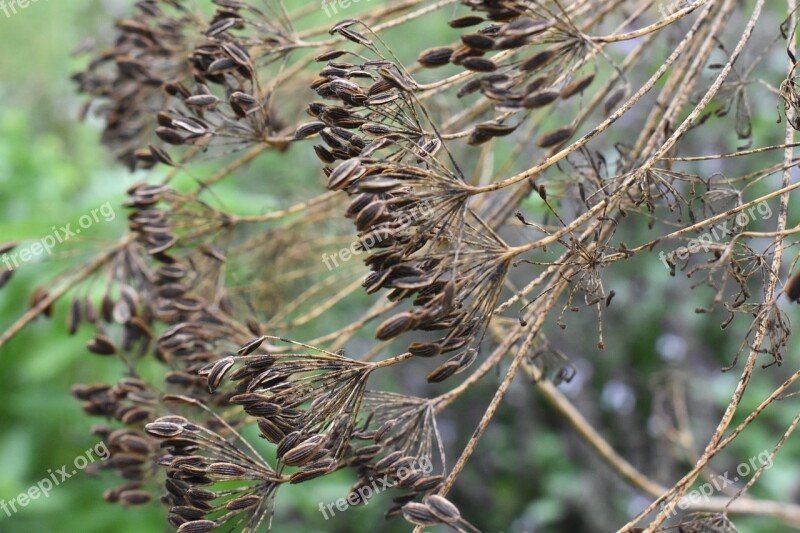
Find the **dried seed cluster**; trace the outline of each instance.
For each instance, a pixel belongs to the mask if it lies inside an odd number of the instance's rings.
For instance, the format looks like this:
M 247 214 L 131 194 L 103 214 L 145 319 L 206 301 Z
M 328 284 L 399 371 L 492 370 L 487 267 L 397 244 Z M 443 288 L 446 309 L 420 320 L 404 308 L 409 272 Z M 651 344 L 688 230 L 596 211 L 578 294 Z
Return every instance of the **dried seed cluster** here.
M 108 420 L 94 430 L 112 453 L 102 468 L 115 471 L 124 482 L 104 494 L 107 501 L 137 507 L 160 497 L 171 525 L 180 532 L 255 531 L 268 526 L 280 486 L 307 482 L 347 468 L 355 478 L 349 494 L 363 504 L 364 488 L 383 479 L 397 489 L 386 515 L 423 527 L 445 525 L 460 531 L 477 531 L 445 496 L 464 463 L 460 460 L 450 478 L 436 417 L 474 383 L 513 357 L 513 367 L 560 382 L 575 374 L 567 358 L 545 334 L 546 317 L 555 312 L 557 327 L 567 329 L 566 310 L 596 309 L 600 349 L 604 347 L 603 315 L 617 293 L 603 284 L 609 266 L 664 244 L 656 240 L 634 249 L 620 240 L 620 228 L 646 219 L 632 233 L 689 222 L 697 226 L 735 216 L 744 205 L 743 192 L 783 167 L 739 177 L 701 177 L 685 158 L 673 157 L 684 134 L 735 109 L 737 138 L 751 141 L 748 67 L 720 87 L 712 109 L 681 126 L 702 83 L 712 50 L 722 50 L 708 28 L 724 25 L 726 10 L 709 4 L 694 33 L 678 32 L 688 51 L 661 73 L 663 90 L 617 139 L 601 146 L 602 134 L 651 90 L 631 91 L 632 82 L 652 75 L 645 48 L 672 28 L 650 23 L 644 10 L 628 13 L 616 1 L 589 2 L 462 0 L 448 26 L 458 31 L 456 42 L 434 42 L 434 36 L 395 51 L 386 30 L 432 17 L 451 3 L 422 0 L 370 7 L 362 16 L 322 28 L 306 27 L 307 10 L 291 11 L 282 2 L 139 0 L 131 18 L 119 21 L 114 46 L 96 56 L 74 79 L 106 122 L 102 141 L 132 170 L 164 165 L 170 173 L 159 183 L 138 183 L 128 188 L 126 236 L 74 279 L 102 289 L 98 302 L 88 292 L 71 296 L 66 329 L 74 335 L 86 324 L 94 330 L 87 351 L 122 364 L 125 377 L 115 384 L 76 385 L 72 391 L 87 414 Z M 777 270 L 764 253 L 731 232 L 708 249 L 707 260 L 666 261 L 672 275 L 682 270 L 709 285 L 730 316 L 755 315 L 747 342 L 782 364 L 790 332 L 788 318 L 770 295 L 763 304 L 751 302 L 754 278 L 768 288 Z M 271 200 L 283 200 L 282 182 L 303 178 L 295 168 L 273 169 L 255 181 L 236 171 L 267 151 L 299 154 L 295 161 L 319 163 L 318 182 L 303 180 L 297 204 L 245 214 L 234 192 L 258 202 L 266 181 Z M 408 378 L 439 384 L 481 362 L 463 384 L 433 399 L 372 389 L 374 376 L 414 358 L 427 369 Z M 792 72 L 779 89 L 788 121 L 797 129 L 799 100 Z M 30 298 L 33 315 L 52 316 L 56 292 L 42 286 Z M 361 258 L 326 272 L 319 257 L 338 248 Z M 343 301 L 360 290 L 378 301 L 355 318 Z M 351 349 L 347 342 L 364 331 L 381 341 L 369 352 Z M 153 355 L 164 382 L 144 380 L 139 363 Z M 262 453 L 242 434 L 255 427 L 274 452 Z M 697 527 L 729 527 L 719 516 L 691 521 Z M 800 300 L 800 273 L 784 289 L 790 300 Z M 207 161 L 236 154 L 209 176 Z M 0 289 L 12 281 L 14 269 L 0 270 Z M 621 53 L 609 45 L 619 40 L 630 46 Z M 305 344 L 287 340 L 301 335 L 314 339 Z M 0 244 L 0 255 L 16 248 Z

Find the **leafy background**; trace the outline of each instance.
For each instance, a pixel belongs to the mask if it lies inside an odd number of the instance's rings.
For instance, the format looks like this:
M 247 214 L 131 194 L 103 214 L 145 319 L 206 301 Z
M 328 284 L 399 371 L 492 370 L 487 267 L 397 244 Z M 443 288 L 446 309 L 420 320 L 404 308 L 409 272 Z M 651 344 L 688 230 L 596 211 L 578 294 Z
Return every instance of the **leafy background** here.
M 719 316 L 696 315 L 693 311 L 709 297 L 708 291 L 690 292 L 684 279 L 670 277 L 654 256 L 637 258 L 608 274 L 619 281 L 618 295 L 605 321 L 609 336 L 604 353 L 597 350 L 592 333 L 591 316 L 575 317 L 565 335 L 554 338 L 580 371 L 576 379 L 561 388 L 624 456 L 663 483 L 671 484 L 692 460 L 674 456 L 659 432 L 659 405 L 678 383 L 684 385 L 698 448 L 705 441 L 728 400 L 738 374 L 720 372 L 737 351 L 744 323 L 721 332 Z M 0 17 L 0 242 L 35 240 L 51 233 L 51 227 L 71 223 L 107 201 L 118 207 L 128 185 L 144 178 L 121 169 L 99 144 L 99 122 L 91 117 L 85 124 L 76 120 L 82 102 L 68 78 L 86 61 L 69 53 L 89 35 L 107 43 L 114 37 L 110 21 L 125 14 L 133 2 L 114 0 L 39 0 L 10 18 Z M 457 484 L 452 497 L 471 521 L 488 531 L 611 531 L 648 503 L 604 466 L 524 380 L 518 378 L 470 465 Z M 9 500 L 98 442 L 88 433 L 92 424 L 69 394 L 71 384 L 117 380 L 117 368 L 86 354 L 87 330 L 69 338 L 65 331 L 65 305 L 59 305 L 52 321 L 38 320 L 0 351 L 0 499 Z M 103 503 L 100 495 L 117 480 L 80 473 L 10 517 L 0 511 L 0 531 L 163 532 L 163 510 L 155 503 L 136 510 Z M 345 472 L 280 492 L 273 531 L 406 531 L 401 521 L 383 522 L 382 515 L 391 494 L 383 494 L 364 508 L 355 508 L 324 521 L 317 505 L 344 496 L 353 479 Z M 52 257 L 25 265 L 0 295 L 0 330 L 25 311 L 32 288 L 65 266 L 83 259 L 124 232 L 125 214 L 119 207 L 115 221 L 94 225 L 70 245 L 57 247 Z M 295 149 L 284 157 L 262 157 L 251 168 L 254 205 L 270 206 L 277 196 L 295 194 L 304 168 L 315 173 L 305 153 Z M 791 406 L 773 408 L 733 445 L 728 462 L 715 462 L 718 471 L 733 470 L 737 464 L 770 449 L 794 417 Z M 499 376 L 492 375 L 457 403 L 441 423 L 452 462 L 482 414 Z M 791 440 L 752 492 L 760 497 L 800 503 L 800 448 Z M 741 407 L 748 413 L 787 376 L 788 369 L 771 368 L 758 374 Z M 766 101 L 754 124 L 756 142 L 780 135 L 774 124 L 772 101 Z M 735 522 L 742 532 L 774 532 L 789 527 L 766 519 L 737 518 Z M 436 41 L 442 20 L 425 23 L 425 35 Z M 278 185 L 257 190 L 266 174 Z M 788 354 L 793 360 L 798 354 L 796 341 Z

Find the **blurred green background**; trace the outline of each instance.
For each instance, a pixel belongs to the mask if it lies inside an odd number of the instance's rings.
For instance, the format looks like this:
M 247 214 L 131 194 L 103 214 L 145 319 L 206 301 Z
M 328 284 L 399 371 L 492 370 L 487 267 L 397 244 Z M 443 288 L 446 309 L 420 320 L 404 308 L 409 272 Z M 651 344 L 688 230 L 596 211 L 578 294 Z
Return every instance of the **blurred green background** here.
M 107 43 L 113 36 L 111 21 L 127 13 L 131 3 L 119 0 L 39 0 L 10 18 L 0 17 L 0 242 L 39 238 L 62 226 L 110 200 L 117 207 L 128 185 L 140 179 L 118 166 L 98 142 L 100 125 L 95 119 L 81 125 L 76 119 L 83 99 L 76 95 L 69 76 L 84 64 L 69 53 L 89 35 Z M 690 292 L 687 283 L 678 283 L 651 256 L 628 263 L 609 275 L 625 282 L 607 316 L 607 329 L 625 332 L 608 337 L 606 352 L 597 352 L 593 335 L 575 339 L 574 331 L 593 331 L 591 316 L 577 317 L 560 343 L 574 358 L 579 375 L 562 389 L 625 457 L 664 483 L 671 483 L 689 462 L 672 458 L 668 444 L 659 445 L 659 402 L 669 400 L 653 392 L 664 382 L 685 384 L 700 447 L 728 400 L 738 374 L 719 372 L 737 350 L 742 331 L 740 323 L 723 333 L 719 328 L 720 316 L 694 315 L 694 308 L 704 304 L 709 291 Z M 532 386 L 519 378 L 452 494 L 468 518 L 488 531 L 569 532 L 609 531 L 645 506 L 648 501 L 622 483 L 538 396 Z M 83 330 L 71 338 L 65 332 L 65 308 L 62 303 L 51 321 L 37 320 L 0 351 L 0 499 L 9 500 L 98 443 L 88 432 L 92 424 L 69 394 L 71 384 L 117 380 L 118 367 L 88 357 L 84 348 L 90 332 Z M 78 473 L 46 497 L 34 501 L 9 518 L 0 510 L 0 532 L 136 532 L 165 530 L 164 511 L 157 503 L 133 510 L 103 503 L 101 494 L 118 480 Z M 319 502 L 332 502 L 344 495 L 354 479 L 347 473 L 280 491 L 273 531 L 406 531 L 405 523 L 381 520 L 390 495 L 385 493 L 365 508 L 350 509 L 325 522 L 318 510 Z M 78 250 L 58 248 L 50 260 L 27 263 L 0 294 L 0 331 L 23 313 L 35 284 L 52 277 L 63 265 L 118 237 L 124 230 L 124 213 L 118 208 L 116 221 L 96 224 L 81 235 Z M 500 376 L 491 375 L 457 404 L 441 424 L 452 462 L 479 419 Z M 714 463 L 721 472 L 772 448 L 797 411 L 779 405 L 732 446 L 728 462 Z M 751 493 L 760 497 L 800 503 L 800 448 L 791 440 Z M 747 413 L 790 373 L 790 367 L 759 373 L 742 405 Z M 774 532 L 787 528 L 768 519 L 738 518 L 734 522 L 745 532 Z M 756 122 L 756 128 L 774 128 L 772 115 Z M 789 353 L 794 360 L 798 354 L 796 341 Z M 256 164 L 271 169 L 275 159 Z

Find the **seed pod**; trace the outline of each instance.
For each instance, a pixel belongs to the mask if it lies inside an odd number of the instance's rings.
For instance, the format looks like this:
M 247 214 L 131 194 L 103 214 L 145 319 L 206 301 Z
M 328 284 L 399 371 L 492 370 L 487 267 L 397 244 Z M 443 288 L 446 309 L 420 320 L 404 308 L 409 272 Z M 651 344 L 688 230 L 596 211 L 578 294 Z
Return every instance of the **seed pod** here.
M 791 301 L 800 303 L 800 271 L 798 271 L 788 281 L 784 290 L 787 296 Z
M 395 426 L 397 422 L 394 420 L 389 420 L 382 425 L 375 433 L 373 439 L 375 443 L 380 443 L 383 439 L 391 430 Z
M 502 125 L 493 121 L 476 125 L 476 130 L 477 130 L 491 137 L 499 137 L 506 136 L 514 132 L 518 125 Z
M 135 434 L 127 434 L 119 438 L 119 444 L 121 448 L 135 453 L 146 454 L 151 450 L 147 440 Z
M 361 179 L 357 185 L 357 189 L 362 192 L 367 193 L 379 194 L 388 192 L 401 186 L 405 183 L 401 180 L 379 176 L 377 177 Z
M 401 450 L 397 450 L 392 452 L 377 462 L 375 463 L 374 467 L 377 472 L 381 473 L 389 471 L 396 462 L 402 458 L 403 454 Z
M 218 104 L 222 101 L 216 96 L 211 94 L 199 94 L 188 97 L 184 102 L 187 106 L 198 107 L 210 107 Z
M 610 115 L 621 101 L 627 96 L 629 89 L 628 85 L 626 84 L 619 87 L 612 92 L 607 98 L 603 105 L 603 111 L 604 115 Z
M 240 348 L 237 352 L 238 355 L 250 355 L 262 345 L 266 338 L 262 336 L 252 340 L 248 342 Z
M 145 432 L 152 436 L 159 438 L 171 438 L 180 435 L 183 431 L 183 427 L 177 423 L 166 421 L 162 418 L 150 423 L 145 426 Z
M 468 144 L 472 146 L 477 146 L 487 142 L 491 140 L 492 136 L 485 132 L 474 128 L 468 139 Z
M 259 504 L 262 500 L 262 498 L 258 496 L 254 495 L 248 495 L 232 499 L 226 503 L 226 509 L 232 511 L 240 511 L 252 508 Z
M 306 123 L 298 127 L 295 134 L 295 139 L 304 139 L 320 132 L 326 127 L 325 123 L 318 121 Z
M 480 50 L 491 50 L 494 46 L 495 40 L 488 36 L 488 35 L 478 32 L 461 35 L 461 40 L 464 44 L 472 48 Z
M 364 208 L 358 215 L 356 219 L 356 228 L 360 231 L 365 231 L 373 225 L 381 221 L 383 217 L 387 214 L 386 204 L 381 200 L 375 200 Z
M 408 350 L 412 355 L 419 357 L 434 357 L 440 354 L 442 350 L 439 344 L 431 342 L 425 343 L 415 342 L 409 345 Z
M 224 480 L 225 479 L 242 479 L 246 476 L 247 470 L 243 467 L 239 465 L 225 462 L 220 462 L 218 463 L 214 463 L 208 466 L 207 473 L 215 478 Z
M 492 72 L 497 69 L 497 65 L 492 60 L 479 57 L 467 57 L 460 62 L 467 69 L 474 72 Z
M 209 391 L 213 392 L 217 389 L 227 373 L 235 363 L 235 359 L 229 356 L 213 363 L 210 368 L 201 370 L 199 375 L 206 375 Z
M 314 145 L 314 149 L 317 156 L 323 163 L 330 164 L 335 163 L 336 159 L 333 155 L 328 149 L 321 145 Z
M 176 166 L 175 162 L 172 159 L 166 151 L 155 145 L 149 143 L 148 148 L 150 153 L 153 157 L 157 161 L 172 167 Z
M 68 316 L 67 327 L 69 335 L 74 335 L 77 331 L 81 321 L 81 311 L 82 305 L 81 301 L 77 298 L 73 298 L 71 302 L 70 308 Z
M 364 46 L 372 46 L 372 41 L 360 33 L 350 29 L 346 28 L 342 28 L 338 30 L 338 33 L 347 39 L 357 44 Z
M 336 49 L 331 49 L 321 53 L 315 57 L 315 61 L 320 62 L 325 62 L 334 60 L 350 52 L 346 50 Z
M 98 355 L 112 355 L 116 353 L 116 349 L 112 341 L 107 337 L 99 333 L 95 338 L 88 342 L 87 347 L 89 351 Z
M 519 69 L 524 72 L 532 72 L 543 68 L 555 59 L 556 55 L 555 51 L 551 49 L 547 49 L 540 52 L 528 59 L 524 61 L 519 65 Z
M 443 381 L 455 374 L 459 369 L 459 365 L 457 362 L 450 360 L 445 363 L 427 375 L 427 381 L 430 383 L 438 383 Z
M 142 490 L 127 490 L 120 493 L 118 497 L 120 503 L 124 506 L 139 506 L 148 504 L 151 500 L 151 494 Z
M 595 78 L 595 74 L 593 73 L 578 79 L 567 85 L 562 89 L 560 97 L 565 100 L 575 95 L 584 91 L 592 83 Z
M 261 402 L 246 406 L 244 409 L 247 413 L 253 416 L 269 418 L 279 414 L 282 410 L 281 406 L 277 404 L 268 402 Z
M 15 270 L 3 268 L 0 272 L 0 290 L 10 281 L 14 274 Z
M 282 458 L 283 463 L 289 466 L 301 466 L 309 461 L 314 454 L 320 449 L 320 444 L 316 442 L 309 442 L 307 441 L 300 444 L 287 451 L 285 455 Z
M 522 106 L 528 109 L 533 109 L 542 107 L 547 105 L 558 99 L 560 92 L 554 89 L 545 89 L 543 90 L 539 90 L 526 95 L 522 101 Z
M 117 417 L 120 422 L 127 425 L 131 425 L 142 421 L 147 419 L 151 417 L 151 413 L 147 410 L 142 408 L 131 408 L 126 411 L 123 415 Z
M 381 445 L 377 444 L 366 446 L 355 450 L 355 456 L 362 460 L 369 460 L 373 458 L 385 448 Z
M 178 145 L 184 144 L 184 139 L 176 130 L 165 127 L 158 127 L 155 131 L 156 134 L 160 139 L 169 144 Z
M 481 24 L 485 19 L 479 16 L 465 16 L 459 18 L 453 19 L 448 22 L 448 24 L 451 28 L 458 29 L 464 28 L 476 25 Z
M 571 126 L 560 128 L 542 135 L 537 141 L 537 146 L 544 148 L 556 147 L 564 143 L 574 134 L 575 128 Z
M 394 88 L 406 93 L 410 93 L 412 89 L 405 81 L 397 76 L 397 75 L 387 68 L 382 68 L 378 70 L 378 73 L 384 81 L 390 84 Z
M 267 419 L 262 418 L 258 420 L 258 425 L 262 436 L 270 443 L 277 444 L 285 437 L 286 433 L 272 421 Z
M 443 522 L 448 523 L 456 522 L 462 518 L 457 507 L 447 499 L 437 494 L 430 494 L 424 500 L 424 502 L 436 517 Z
M 607 308 L 610 304 L 616 293 L 613 289 L 608 295 L 605 303 Z
M 282 438 L 278 444 L 276 452 L 276 456 L 280 459 L 301 440 L 302 435 L 300 431 L 293 431 Z
M 444 478 L 438 475 L 434 476 L 423 477 L 415 481 L 412 487 L 414 491 L 419 492 L 425 492 L 433 489 L 440 485 L 443 479 Z
M 457 95 L 458 98 L 462 98 L 479 90 L 482 86 L 482 81 L 479 77 L 475 79 L 471 80 L 461 87 L 458 92 Z
M 419 526 L 431 526 L 436 525 L 440 522 L 432 512 L 429 507 L 421 503 L 413 502 L 409 502 L 403 506 L 402 511 L 403 517 L 411 524 Z
M 178 529 L 178 533 L 206 533 L 211 531 L 219 526 L 216 521 L 206 520 L 197 520 L 183 523 Z
M 509 50 L 519 48 L 525 46 L 530 42 L 530 37 L 523 35 L 512 35 L 514 36 L 498 37 L 495 41 L 494 50 Z
M 376 337 L 380 340 L 388 340 L 414 328 L 419 322 L 415 316 L 408 312 L 402 312 L 384 321 L 378 328 L 376 332 Z
M 451 57 L 453 53 L 453 49 L 449 47 L 438 47 L 425 50 L 419 54 L 418 61 L 423 67 L 430 68 L 434 68 L 446 65 L 450 62 Z

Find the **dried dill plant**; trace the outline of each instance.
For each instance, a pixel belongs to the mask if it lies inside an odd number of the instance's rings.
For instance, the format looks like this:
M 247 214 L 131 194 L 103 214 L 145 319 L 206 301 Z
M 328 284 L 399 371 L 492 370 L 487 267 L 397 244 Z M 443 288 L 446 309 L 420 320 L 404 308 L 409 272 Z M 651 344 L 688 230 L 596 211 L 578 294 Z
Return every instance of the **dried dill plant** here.
M 124 377 L 116 384 L 75 385 L 73 393 L 88 414 L 110 420 L 94 430 L 113 454 L 103 467 L 117 471 L 122 483 L 105 494 L 105 500 L 138 507 L 160 497 L 169 523 L 180 532 L 267 528 L 283 484 L 307 483 L 343 469 L 355 473 L 351 495 L 383 475 L 397 482 L 394 504 L 386 513 L 419 528 L 446 524 L 464 532 L 478 529 L 447 498 L 520 370 L 609 464 L 654 503 L 620 530 L 665 531 L 675 508 L 700 474 L 770 404 L 792 391 L 797 371 L 737 428 L 728 431 L 750 379 L 783 365 L 791 331 L 785 301 L 800 300 L 800 277 L 787 278 L 786 257 L 799 230 L 788 226 L 788 206 L 798 119 L 795 7 L 788 1 L 779 28 L 763 17 L 764 1 L 700 0 L 663 14 L 652 3 L 615 0 L 418 0 L 370 5 L 346 20 L 317 25 L 316 6 L 273 0 L 140 0 L 128 19 L 118 21 L 114 46 L 95 54 L 75 80 L 104 124 L 102 141 L 129 169 L 167 169 L 127 191 L 128 229 L 115 246 L 34 294 L 29 311 L 0 338 L 2 346 L 27 323 L 93 280 L 103 287 L 101 298 L 75 295 L 70 303 L 70 333 L 87 323 L 96 333 L 87 350 L 122 362 Z M 713 289 L 705 312 L 725 311 L 725 327 L 740 315 L 751 322 L 739 354 L 747 359 L 728 408 L 694 467 L 674 487 L 662 487 L 622 459 L 553 385 L 576 374 L 557 339 L 571 321 L 566 311 L 590 310 L 597 315 L 597 346 L 605 348 L 604 314 L 614 299 L 607 272 L 642 255 L 677 278 Z M 245 165 L 271 153 L 287 162 L 318 160 L 318 180 L 303 182 L 303 200 L 261 215 L 245 214 L 215 192 L 242 188 Z M 447 460 L 437 420 L 474 385 L 496 370 L 505 370 L 477 428 L 456 461 Z M 685 531 L 734 531 L 727 514 L 772 515 L 787 522 L 800 521 L 798 507 L 739 497 L 717 497 L 675 527 Z M 437 397 L 369 389 L 372 374 L 390 374 L 410 361 L 434 359 L 421 382 L 457 384 Z M 767 145 L 753 136 L 751 102 L 755 93 L 779 103 L 782 143 Z M 452 40 L 398 45 L 395 31 L 414 32 L 428 19 L 449 27 Z M 767 202 L 777 215 L 774 226 L 757 231 L 739 227 L 736 218 Z M 320 258 L 341 248 L 364 255 L 331 268 Z M 714 147 L 696 142 L 711 127 L 734 132 Z M 159 361 L 160 380 L 145 379 L 139 367 L 149 357 Z M 361 333 L 377 340 L 365 354 L 351 349 Z M 275 448 L 269 453 L 244 436 L 250 427 Z M 787 58 L 785 72 L 770 70 L 766 57 Z M 277 171 L 260 182 L 268 190 L 280 184 Z M 773 450 L 777 452 L 798 425 L 796 418 Z M 726 228 L 712 239 L 697 241 L 719 223 Z M 759 166 L 765 155 L 782 153 L 769 167 Z M 669 254 L 690 238 L 690 253 Z M 654 65 L 647 51 L 665 50 Z M 421 461 L 435 465 L 435 473 L 418 468 Z

